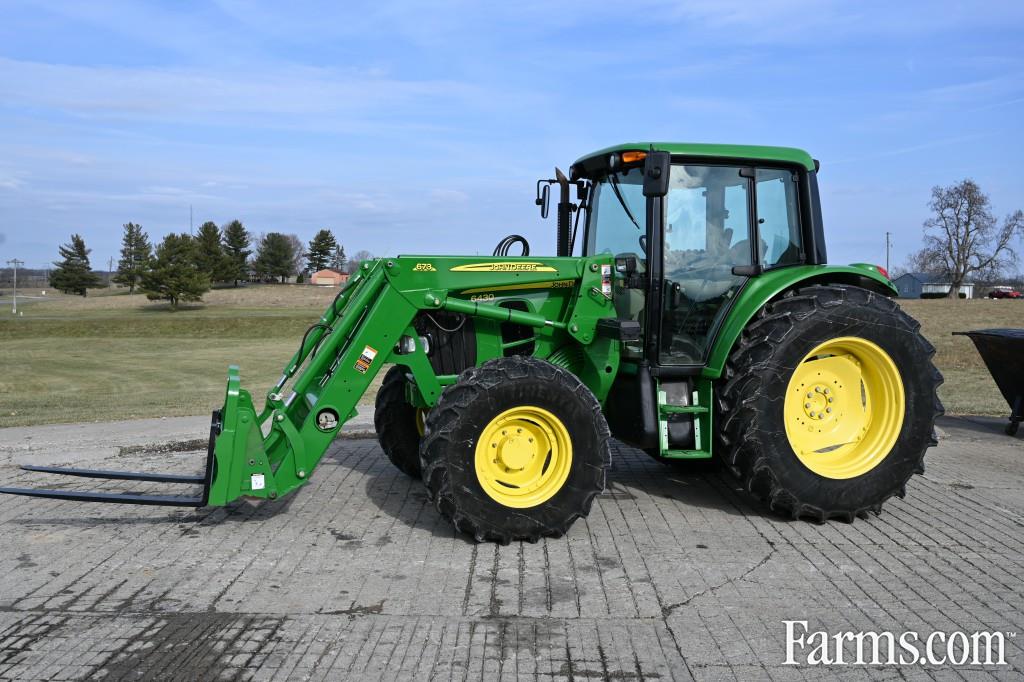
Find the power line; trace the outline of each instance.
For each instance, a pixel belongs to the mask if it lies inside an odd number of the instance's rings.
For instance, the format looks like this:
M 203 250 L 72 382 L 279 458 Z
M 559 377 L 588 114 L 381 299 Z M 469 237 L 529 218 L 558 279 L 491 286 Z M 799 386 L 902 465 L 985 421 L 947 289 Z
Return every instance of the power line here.
M 890 241 L 891 232 L 887 231 L 886 234 L 886 271 L 888 272 L 890 269 L 890 257 L 891 239 Z
M 24 262 L 16 258 L 7 261 L 7 265 L 13 265 L 13 286 L 12 309 L 12 314 L 17 314 L 17 268 L 24 265 Z

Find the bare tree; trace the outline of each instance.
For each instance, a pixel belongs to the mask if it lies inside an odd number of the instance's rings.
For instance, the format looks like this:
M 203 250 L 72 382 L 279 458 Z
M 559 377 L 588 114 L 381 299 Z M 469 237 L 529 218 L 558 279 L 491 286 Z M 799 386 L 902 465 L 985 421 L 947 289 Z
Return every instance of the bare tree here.
M 972 275 L 989 279 L 1017 261 L 1017 255 L 1011 245 L 1016 234 L 1024 233 L 1024 212 L 1018 210 L 1006 217 L 1001 226 L 991 211 L 990 199 L 971 178 L 947 187 L 933 187 L 929 207 L 935 214 L 924 223 L 924 248 L 911 256 L 909 262 L 919 270 L 945 275 L 951 283 L 949 297 L 956 298 L 961 285 Z
M 304 262 L 306 258 L 305 251 L 305 245 L 296 234 L 288 234 L 287 238 L 292 250 L 292 273 L 302 273 L 305 268 Z
M 346 268 L 349 274 L 352 274 L 358 271 L 360 264 L 364 261 L 373 259 L 374 257 L 371 253 L 365 250 L 359 250 L 347 261 Z

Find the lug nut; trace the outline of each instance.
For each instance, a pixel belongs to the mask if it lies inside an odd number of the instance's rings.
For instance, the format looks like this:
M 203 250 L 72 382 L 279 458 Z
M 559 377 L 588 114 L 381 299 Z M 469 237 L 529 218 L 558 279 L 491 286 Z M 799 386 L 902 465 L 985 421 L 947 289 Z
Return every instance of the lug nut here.
M 805 403 L 805 408 L 808 409 L 811 407 L 811 403 Z
M 827 413 L 831 413 L 832 412 L 832 408 L 831 407 L 827 407 L 826 410 Z

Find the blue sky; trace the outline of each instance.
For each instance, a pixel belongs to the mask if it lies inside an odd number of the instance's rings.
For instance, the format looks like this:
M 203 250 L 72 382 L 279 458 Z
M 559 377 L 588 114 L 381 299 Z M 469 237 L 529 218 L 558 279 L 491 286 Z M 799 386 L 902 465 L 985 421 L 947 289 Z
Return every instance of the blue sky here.
M 1024 2 L 807 2 L 800 0 L 578 3 L 205 2 L 0 2 L 0 262 L 16 256 L 35 268 L 57 258 L 57 245 L 78 231 L 92 248 L 94 267 L 117 255 L 122 222 L 140 222 L 153 238 L 188 228 L 190 203 L 197 223 L 240 218 L 252 232 L 294 232 L 307 241 L 321 226 L 334 229 L 350 254 L 363 248 L 374 253 L 489 253 L 499 238 L 511 231 L 529 236 L 536 254 L 553 252 L 554 220 L 542 222 L 533 205 L 534 181 L 587 152 L 615 143 L 646 139 L 802 146 L 822 161 L 823 204 L 832 262 L 884 261 L 884 232 L 894 231 L 894 264 L 918 246 L 931 186 L 973 177 L 988 192 L 999 215 L 1024 207 Z

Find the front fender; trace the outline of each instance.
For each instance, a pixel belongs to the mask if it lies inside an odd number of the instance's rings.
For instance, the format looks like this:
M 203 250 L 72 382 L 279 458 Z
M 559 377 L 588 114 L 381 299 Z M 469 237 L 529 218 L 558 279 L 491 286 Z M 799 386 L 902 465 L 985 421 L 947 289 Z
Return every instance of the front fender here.
M 786 267 L 767 271 L 749 280 L 739 293 L 717 334 L 707 364 L 702 373 L 705 378 L 716 379 L 720 377 L 728 357 L 744 328 L 763 306 L 786 291 L 795 287 L 817 284 L 846 284 L 867 288 L 887 296 L 897 296 L 897 290 L 890 280 L 880 273 L 876 266 L 860 263 L 847 266 L 834 266 L 830 265 Z

